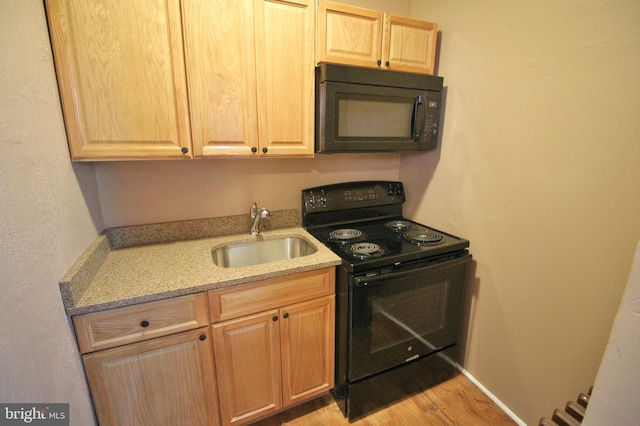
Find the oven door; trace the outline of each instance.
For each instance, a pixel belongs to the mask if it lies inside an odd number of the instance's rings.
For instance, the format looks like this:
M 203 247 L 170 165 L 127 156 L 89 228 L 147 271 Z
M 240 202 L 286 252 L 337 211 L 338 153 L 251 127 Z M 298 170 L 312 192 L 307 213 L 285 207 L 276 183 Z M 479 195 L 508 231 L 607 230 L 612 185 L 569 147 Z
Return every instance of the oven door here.
M 428 265 L 419 263 L 402 266 L 390 273 L 368 278 L 364 274 L 352 276 L 349 288 L 352 309 L 349 316 L 349 353 L 348 376 L 350 381 L 355 381 L 453 345 L 457 343 L 460 329 L 464 287 L 466 279 L 466 267 L 472 255 L 466 254 L 462 257 Z

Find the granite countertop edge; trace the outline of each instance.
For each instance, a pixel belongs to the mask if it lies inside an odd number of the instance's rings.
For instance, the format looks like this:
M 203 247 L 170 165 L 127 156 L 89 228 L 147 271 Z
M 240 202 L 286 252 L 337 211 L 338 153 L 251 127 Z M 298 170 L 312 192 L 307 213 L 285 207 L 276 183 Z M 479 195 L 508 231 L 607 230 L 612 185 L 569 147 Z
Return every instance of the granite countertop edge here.
M 222 288 L 339 265 L 341 259 L 299 225 L 299 213 L 295 210 L 272 212 L 276 219 L 258 236 L 253 236 L 249 233 L 250 221 L 249 215 L 243 215 L 188 221 L 108 229 L 95 239 L 60 281 L 59 286 L 67 316 L 78 315 Z M 214 265 L 211 252 L 214 247 L 260 240 L 281 238 L 289 236 L 299 237 L 311 244 L 318 251 L 309 255 L 287 260 L 236 268 L 225 268 Z

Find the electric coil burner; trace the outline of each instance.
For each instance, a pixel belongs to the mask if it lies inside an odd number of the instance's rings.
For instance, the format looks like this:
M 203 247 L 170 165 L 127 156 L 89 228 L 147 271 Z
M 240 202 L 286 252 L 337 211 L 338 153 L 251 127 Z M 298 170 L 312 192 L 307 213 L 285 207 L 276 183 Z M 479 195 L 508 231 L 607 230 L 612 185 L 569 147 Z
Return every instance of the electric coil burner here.
M 338 229 L 330 232 L 329 233 L 326 241 L 334 243 L 345 244 L 363 240 L 364 236 L 363 232 L 357 229 Z
M 445 380 L 457 373 L 452 363 L 457 357 L 467 263 L 471 260 L 466 240 L 402 217 L 402 205 L 406 199 L 402 182 L 368 181 L 336 184 L 302 190 L 303 227 L 343 259 L 336 276 L 336 373 L 333 394 L 340 408 L 350 421 L 364 416 L 409 394 L 421 391 Z
M 356 243 L 349 246 L 349 250 L 352 255 L 358 258 L 363 259 L 376 256 L 380 256 L 384 254 L 384 252 L 380 246 L 376 244 L 372 243 L 362 242 L 364 243 Z
M 408 221 L 404 220 L 395 220 L 385 223 L 386 227 L 395 231 L 402 231 L 410 229 L 413 227 L 412 223 Z
M 443 237 L 441 234 L 431 231 L 410 231 L 404 234 L 404 236 L 408 241 L 414 244 L 421 245 L 434 245 L 439 244 L 443 241 Z

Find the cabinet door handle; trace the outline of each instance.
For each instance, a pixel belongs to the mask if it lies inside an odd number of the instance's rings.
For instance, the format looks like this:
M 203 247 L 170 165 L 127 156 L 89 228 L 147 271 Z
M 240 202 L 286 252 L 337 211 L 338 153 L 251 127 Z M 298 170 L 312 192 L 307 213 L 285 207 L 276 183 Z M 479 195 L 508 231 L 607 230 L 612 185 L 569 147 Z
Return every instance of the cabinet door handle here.
M 283 316 L 285 319 L 289 317 L 289 314 L 288 313 L 284 313 Z
M 277 321 L 278 320 L 278 316 L 276 315 L 275 314 L 272 318 L 273 321 Z
M 140 324 L 141 326 L 141 327 L 145 328 L 149 326 L 150 325 L 149 321 L 145 320 L 143 320 L 143 322 L 142 320 Z
M 181 151 L 183 154 L 187 154 L 189 150 L 188 149 L 187 147 L 183 147 L 182 146 Z
M 379 58 L 377 61 L 377 65 L 380 66 L 381 66 L 382 62 Z
M 257 149 L 255 146 L 251 148 L 251 152 L 254 153 L 258 152 L 257 151 Z
M 206 340 L 207 336 L 204 334 L 203 334 L 199 336 L 199 340 L 202 341 Z
M 263 153 L 267 153 L 268 152 L 268 148 L 267 147 L 263 147 L 262 150 Z

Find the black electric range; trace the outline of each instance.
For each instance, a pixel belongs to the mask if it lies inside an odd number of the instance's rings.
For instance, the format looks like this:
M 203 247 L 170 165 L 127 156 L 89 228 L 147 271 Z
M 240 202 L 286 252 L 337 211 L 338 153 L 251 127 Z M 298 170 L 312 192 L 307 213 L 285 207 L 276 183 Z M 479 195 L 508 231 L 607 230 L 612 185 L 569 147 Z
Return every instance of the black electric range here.
M 450 378 L 457 373 L 455 366 L 462 323 L 463 301 L 467 267 L 472 258 L 468 251 L 470 241 L 404 218 L 402 212 L 405 195 L 403 183 L 394 181 L 362 181 L 334 184 L 302 190 L 303 227 L 339 256 L 343 261 L 336 269 L 336 332 L 335 385 L 332 393 L 345 416 L 351 421 L 367 415 L 410 394 L 421 391 Z

